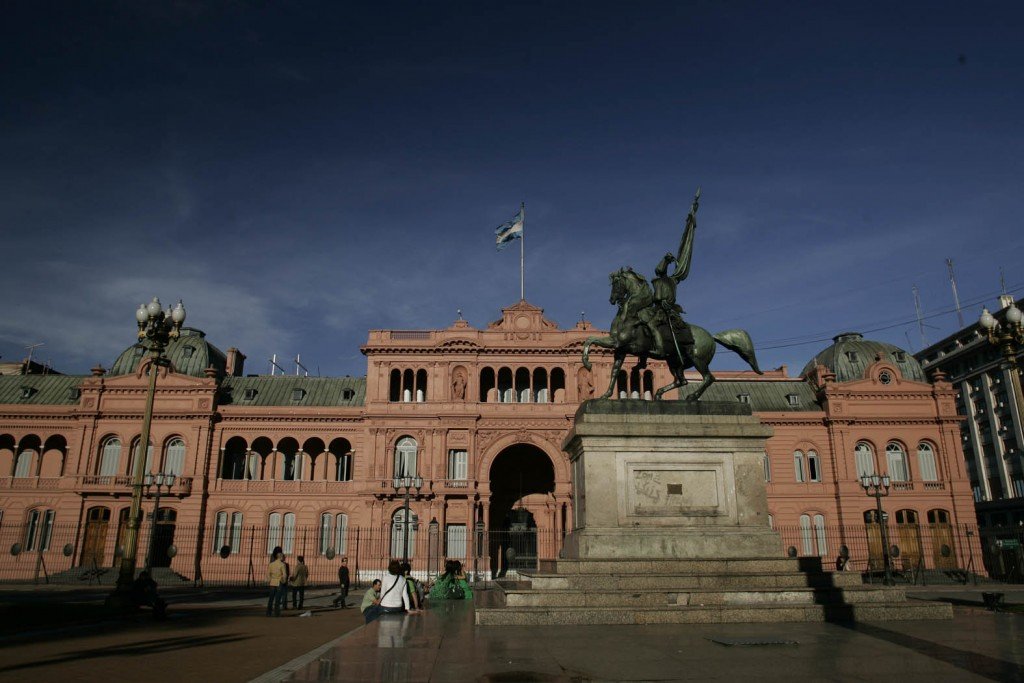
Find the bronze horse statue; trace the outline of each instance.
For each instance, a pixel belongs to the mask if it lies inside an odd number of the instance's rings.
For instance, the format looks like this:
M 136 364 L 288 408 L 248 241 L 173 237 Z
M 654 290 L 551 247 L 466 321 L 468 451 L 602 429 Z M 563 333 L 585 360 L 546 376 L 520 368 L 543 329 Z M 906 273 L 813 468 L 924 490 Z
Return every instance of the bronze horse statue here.
M 624 268 L 610 274 L 611 288 L 610 303 L 619 306 L 607 337 L 589 337 L 583 344 L 582 361 L 587 370 L 591 369 L 589 354 L 591 345 L 614 350 L 614 361 L 609 386 L 600 398 L 608 398 L 613 392 L 622 364 L 628 355 L 639 356 L 642 366 L 649 357 L 666 361 L 674 379 L 671 383 L 657 390 L 654 398 L 659 401 L 664 393 L 688 384 L 683 372 L 693 366 L 702 376 L 702 381 L 695 391 L 687 397 L 687 401 L 696 401 L 716 379 L 709 368 L 718 344 L 738 354 L 757 374 L 763 374 L 758 366 L 752 341 L 744 329 L 731 329 L 713 335 L 697 325 L 688 324 L 693 337 L 692 351 L 684 352 L 678 343 L 663 345 L 664 351 L 657 351 L 649 325 L 643 321 L 640 313 L 655 305 L 654 293 L 646 278 L 629 268 Z

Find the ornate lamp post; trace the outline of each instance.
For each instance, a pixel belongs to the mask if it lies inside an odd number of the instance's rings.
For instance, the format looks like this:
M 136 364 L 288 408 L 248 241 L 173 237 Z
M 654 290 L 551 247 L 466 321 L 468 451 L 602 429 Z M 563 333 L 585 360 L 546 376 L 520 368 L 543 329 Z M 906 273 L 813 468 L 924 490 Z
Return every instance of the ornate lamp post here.
M 890 555 L 887 525 L 881 499 L 889 494 L 891 481 L 888 475 L 862 475 L 860 483 L 867 495 L 876 499 L 876 512 L 881 534 L 884 569 L 884 584 L 889 585 L 894 585 L 890 564 Z
M 124 548 L 116 588 L 108 602 L 126 604 L 129 590 L 134 580 L 139 536 L 141 504 L 143 493 L 146 456 L 149 447 L 152 416 L 158 367 L 169 364 L 163 355 L 170 341 L 177 338 L 186 316 L 185 308 L 180 300 L 177 305 L 164 311 L 158 298 L 154 297 L 150 303 L 140 305 L 136 312 L 139 342 L 147 342 L 150 360 L 148 393 L 138 449 L 134 455 L 132 474 L 132 499 L 125 536 Z
M 1005 320 L 1001 323 L 984 307 L 979 319 L 979 326 L 985 330 L 988 340 L 991 344 L 1000 348 L 1009 371 L 1015 401 L 1019 409 L 1024 409 L 1024 396 L 1022 392 L 1017 356 L 1024 341 L 1024 325 L 1022 321 L 1024 314 L 1012 302 L 1005 310 Z
M 392 481 L 393 487 L 397 493 L 404 489 L 404 503 L 403 534 L 404 538 L 403 545 L 403 562 L 408 562 L 409 552 L 409 543 L 410 511 L 409 502 L 412 487 L 417 490 L 417 496 L 422 487 L 423 481 L 421 477 L 399 476 L 395 476 Z
M 175 483 L 176 477 L 175 473 L 167 474 L 160 472 L 155 474 L 145 474 L 145 479 L 144 484 L 147 496 L 151 495 L 150 491 L 152 487 L 156 487 L 154 508 L 151 523 L 148 549 L 146 557 L 145 566 L 146 571 L 149 572 L 152 568 L 157 522 L 160 506 L 160 498 L 165 486 L 168 494 Z

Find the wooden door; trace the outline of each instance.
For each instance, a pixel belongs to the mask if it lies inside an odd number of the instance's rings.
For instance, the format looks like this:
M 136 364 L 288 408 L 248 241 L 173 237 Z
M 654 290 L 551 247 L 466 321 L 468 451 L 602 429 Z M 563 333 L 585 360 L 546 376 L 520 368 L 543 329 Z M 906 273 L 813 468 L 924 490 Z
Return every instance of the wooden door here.
M 86 567 L 98 567 L 103 566 L 105 551 L 106 538 L 111 514 L 109 508 L 103 507 L 94 507 L 88 510 L 82 547 L 81 564 Z

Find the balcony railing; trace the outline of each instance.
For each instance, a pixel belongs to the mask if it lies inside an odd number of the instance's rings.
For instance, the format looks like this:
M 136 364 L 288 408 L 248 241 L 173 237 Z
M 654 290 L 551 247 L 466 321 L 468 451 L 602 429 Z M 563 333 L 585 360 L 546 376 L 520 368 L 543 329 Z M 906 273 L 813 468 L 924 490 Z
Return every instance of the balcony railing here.
M 61 477 L 0 477 L 0 489 L 7 488 L 18 490 L 52 490 L 60 488 Z
M 219 492 L 258 493 L 307 493 L 320 494 L 350 492 L 355 490 L 353 481 L 315 481 L 293 480 L 250 480 L 216 479 L 213 485 L 213 490 Z
M 77 477 L 75 488 L 77 492 L 84 493 L 130 494 L 133 481 L 132 476 L 116 475 L 82 475 Z M 162 494 L 171 497 L 190 495 L 192 491 L 193 477 L 177 477 L 174 484 L 169 493 Z

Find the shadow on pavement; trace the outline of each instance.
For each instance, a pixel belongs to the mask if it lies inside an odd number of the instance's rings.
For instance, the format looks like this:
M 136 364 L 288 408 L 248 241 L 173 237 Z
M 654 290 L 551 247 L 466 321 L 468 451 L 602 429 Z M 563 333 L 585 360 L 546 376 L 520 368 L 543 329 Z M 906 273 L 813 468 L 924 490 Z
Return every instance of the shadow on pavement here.
M 217 636 L 197 637 L 159 638 L 125 645 L 85 649 L 67 653 L 60 656 L 10 666 L 0 667 L 0 672 L 18 671 L 68 662 L 77 662 L 106 657 L 136 656 L 229 643 L 250 639 L 250 635 L 226 634 Z
M 998 658 L 937 643 L 914 636 L 884 628 L 875 624 L 858 622 L 854 623 L 838 623 L 837 625 L 880 640 L 909 649 L 917 653 L 948 664 L 977 675 L 996 681 L 1024 681 L 1024 667 Z

